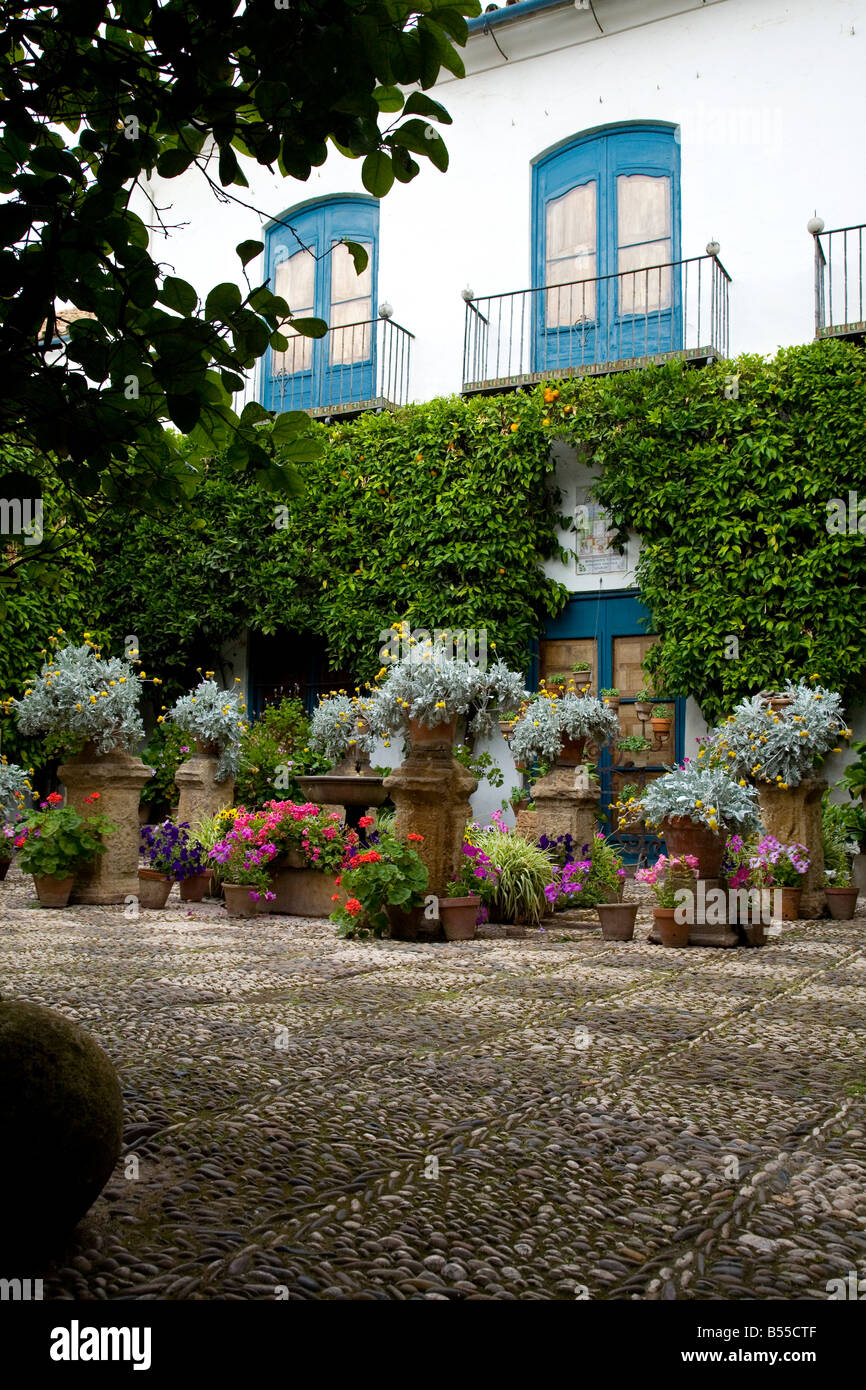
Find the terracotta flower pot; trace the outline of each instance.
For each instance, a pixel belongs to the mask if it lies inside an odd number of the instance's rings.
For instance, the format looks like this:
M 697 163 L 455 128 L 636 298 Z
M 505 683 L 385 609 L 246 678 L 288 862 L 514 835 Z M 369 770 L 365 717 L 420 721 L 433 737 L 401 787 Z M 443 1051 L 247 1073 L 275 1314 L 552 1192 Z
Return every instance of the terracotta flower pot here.
M 466 897 L 456 898 L 439 897 L 439 913 L 446 939 L 450 941 L 470 940 L 475 937 L 477 917 L 481 901 L 479 895 L 471 895 Z
M 173 882 L 170 876 L 154 870 L 140 868 L 138 871 L 139 883 L 138 899 L 140 908 L 160 910 L 165 907 Z
M 0 858 L 0 881 L 4 880 L 12 861 L 11 857 L 9 858 Z
M 500 732 L 506 740 L 510 738 L 514 725 L 513 720 L 501 720 L 498 721 Z
M 659 828 L 664 839 L 670 857 L 695 856 L 698 860 L 698 878 L 719 878 L 724 856 L 724 835 L 719 831 L 714 831 L 702 823 L 694 822 L 689 817 L 665 817 Z
M 206 756 L 218 756 L 221 751 L 219 743 L 213 742 L 206 742 L 196 738 L 194 741 L 197 755 Z
M 212 890 L 212 875 L 210 871 L 204 873 L 193 875 L 179 882 L 180 899 L 185 902 L 200 902 L 206 894 L 210 895 Z
M 409 739 L 412 747 L 418 750 L 444 747 L 453 748 L 456 738 L 457 717 L 455 715 L 450 721 L 438 724 L 431 729 L 422 721 L 410 719 L 408 723 Z
M 792 698 L 784 695 L 778 695 L 769 697 L 769 706 L 773 713 L 780 714 L 792 703 Z
M 34 883 L 39 901 L 42 906 L 52 908 L 61 908 L 67 905 L 76 876 L 73 874 L 61 879 L 46 875 L 34 876 Z
M 587 669 L 575 671 L 571 672 L 571 678 L 579 691 L 583 687 L 591 685 L 593 673 L 591 664 Z
M 666 736 L 670 734 L 672 722 L 672 719 L 652 718 L 651 723 L 652 729 L 654 733 Z
M 656 931 L 664 947 L 683 948 L 689 946 L 690 926 L 689 922 L 678 923 L 675 919 L 675 909 L 654 906 L 653 911 Z
M 782 906 L 781 920 L 785 921 L 798 920 L 800 916 L 800 908 L 802 889 L 798 886 L 781 887 Z
M 838 920 L 851 920 L 855 914 L 858 891 L 856 886 L 849 887 L 829 886 L 825 889 L 826 903 L 832 917 Z
M 586 737 L 576 739 L 564 738 L 562 748 L 557 759 L 559 765 L 572 766 L 577 766 L 582 764 L 586 761 L 584 752 L 587 741 Z
M 613 941 L 629 941 L 633 939 L 638 903 L 598 903 L 596 907 L 601 925 L 603 939 Z
M 652 702 L 636 702 L 634 707 L 636 716 L 640 721 L 647 721 L 651 719 Z
M 621 697 L 617 696 L 613 697 L 602 697 L 603 704 L 615 712 L 619 710 L 621 701 Z
M 250 886 L 224 883 L 223 888 L 226 906 L 229 915 L 243 917 L 253 917 L 258 915 L 260 911 L 259 902 L 250 897 Z

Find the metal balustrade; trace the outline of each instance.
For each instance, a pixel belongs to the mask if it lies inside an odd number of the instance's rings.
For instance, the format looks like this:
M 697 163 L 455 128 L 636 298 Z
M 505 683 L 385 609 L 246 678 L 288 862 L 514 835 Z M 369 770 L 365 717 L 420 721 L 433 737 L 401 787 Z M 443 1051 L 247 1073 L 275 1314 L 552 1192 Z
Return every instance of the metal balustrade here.
M 279 411 L 306 410 L 312 417 L 343 416 L 373 409 L 392 409 L 407 404 L 409 397 L 409 380 L 413 334 L 389 318 L 380 318 L 332 327 L 321 341 L 294 335 L 285 354 L 270 353 L 261 367 L 266 390 L 258 398 L 252 376 L 245 391 L 236 397 L 236 408 L 250 399 L 260 398 L 268 407 Z
M 866 333 L 864 310 L 864 282 L 863 273 L 864 225 L 858 225 L 824 231 L 822 219 L 816 217 L 809 222 L 809 230 L 813 233 L 815 256 L 815 337 L 858 336 Z
M 673 358 L 707 362 L 729 355 L 729 288 L 731 281 L 714 248 L 708 255 L 588 279 L 476 298 L 465 290 L 463 393 L 496 390 L 549 378 L 608 373 Z

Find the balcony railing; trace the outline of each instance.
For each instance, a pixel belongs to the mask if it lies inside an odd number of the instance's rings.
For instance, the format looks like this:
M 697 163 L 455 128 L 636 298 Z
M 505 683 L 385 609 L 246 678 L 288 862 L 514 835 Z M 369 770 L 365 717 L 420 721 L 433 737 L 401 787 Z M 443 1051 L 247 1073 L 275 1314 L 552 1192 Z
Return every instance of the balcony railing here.
M 315 417 L 350 415 L 373 409 L 394 409 L 407 403 L 409 396 L 409 374 L 413 334 L 388 317 L 333 327 L 320 341 L 293 335 L 286 353 L 269 355 L 264 370 L 270 374 L 265 380 L 264 403 L 275 410 L 305 410 Z
M 813 235 L 815 250 L 815 334 L 816 338 L 836 336 L 858 336 L 866 333 L 864 318 L 864 225 L 824 231 L 822 219 L 816 217 L 809 222 L 808 226 Z
M 727 357 L 729 349 L 729 277 L 714 247 L 704 256 L 557 285 L 477 298 L 465 292 L 463 392 L 495 390 L 555 377 L 607 373 L 674 358 L 705 362 Z

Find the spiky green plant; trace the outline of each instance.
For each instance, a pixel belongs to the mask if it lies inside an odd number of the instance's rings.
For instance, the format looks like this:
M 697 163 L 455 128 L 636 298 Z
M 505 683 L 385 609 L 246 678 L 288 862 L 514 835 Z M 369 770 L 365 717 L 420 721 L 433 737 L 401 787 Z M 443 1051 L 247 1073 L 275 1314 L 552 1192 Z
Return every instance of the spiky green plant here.
M 471 842 L 476 845 L 489 857 L 492 867 L 498 871 L 499 877 L 489 911 L 491 919 L 495 921 L 535 924 L 550 911 L 544 890 L 554 879 L 554 866 L 552 860 L 538 845 L 518 835 L 496 828 L 470 832 Z

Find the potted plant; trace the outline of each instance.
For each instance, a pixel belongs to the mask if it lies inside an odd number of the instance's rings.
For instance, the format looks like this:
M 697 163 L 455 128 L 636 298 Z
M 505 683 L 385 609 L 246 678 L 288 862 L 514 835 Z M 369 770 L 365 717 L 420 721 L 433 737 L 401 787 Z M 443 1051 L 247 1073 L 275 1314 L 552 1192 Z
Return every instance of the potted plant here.
M 252 814 L 238 807 L 233 827 L 244 835 L 250 829 L 253 844 L 271 843 L 275 852 L 269 866 L 272 890 L 271 911 L 285 915 L 312 917 L 327 917 L 331 914 L 336 875 L 349 865 L 359 845 L 359 833 L 345 825 L 339 812 L 326 809 L 312 802 L 302 803 L 271 800 L 262 811 Z M 362 831 L 374 826 L 374 817 L 362 816 L 359 823 Z
M 635 699 L 635 711 L 637 718 L 643 722 L 650 720 L 654 701 L 652 693 L 648 688 L 643 688 L 637 692 Z
M 633 735 L 628 735 L 616 741 L 616 747 L 619 751 L 624 752 L 637 753 L 647 751 L 652 748 L 652 741 L 643 736 Z
M 507 801 L 502 802 L 502 810 L 509 804 L 516 815 L 522 808 L 527 807 L 531 799 L 528 788 L 520 786 L 514 786 L 509 793 Z
M 726 835 L 736 830 L 751 830 L 758 827 L 757 791 L 743 782 L 738 784 L 720 767 L 706 767 L 686 759 L 683 764 L 653 781 L 640 797 L 640 814 L 649 826 L 658 830 L 664 838 L 669 853 L 675 856 L 694 855 L 698 862 L 700 877 L 717 878 L 721 872 Z
M 357 696 L 351 697 L 342 692 L 337 692 L 320 700 L 312 716 L 309 741 L 312 748 L 326 756 L 338 771 L 345 762 L 345 772 L 350 774 L 369 762 L 376 735 L 379 731 L 376 725 L 376 713 L 372 698 Z
M 543 682 L 546 688 L 555 690 L 559 693 L 563 692 L 568 685 L 571 677 L 566 673 L 556 673 L 547 676 Z
M 575 684 L 579 689 L 586 690 L 592 685 L 593 665 L 591 660 L 581 660 L 573 664 L 571 668 L 575 678 Z
M 600 691 L 600 697 L 603 703 L 611 709 L 617 711 L 620 705 L 620 693 L 618 689 L 614 687 L 605 688 Z
M 483 900 L 483 911 L 498 922 L 535 925 L 550 911 L 560 893 L 547 893 L 556 880 L 555 866 L 551 856 L 536 843 L 509 829 L 500 812 L 493 812 L 491 825 L 482 829 L 472 826 L 467 829 L 462 854 L 473 859 L 473 849 L 485 857 L 477 859 L 477 866 L 484 871 L 477 877 Z
M 601 926 L 603 939 L 611 941 L 629 941 L 633 939 L 638 903 L 618 902 L 595 904 Z
M 813 775 L 815 765 L 831 751 L 840 751 L 841 741 L 851 737 L 851 731 L 844 722 L 840 695 L 823 687 L 789 684 L 784 692 L 791 702 L 779 713 L 767 707 L 762 694 L 740 701 L 729 718 L 707 735 L 697 757 L 708 765 L 723 766 L 732 777 L 783 790 L 792 789 Z
M 346 895 L 344 902 L 339 902 L 340 894 L 335 892 L 331 920 L 337 924 L 338 936 L 359 938 L 381 937 L 392 931 L 395 911 L 410 916 L 417 909 L 423 908 L 425 891 L 428 885 L 428 872 L 416 848 L 422 837 L 410 834 L 405 842 L 391 832 L 376 832 L 374 844 L 354 854 L 350 866 L 340 875 L 340 885 Z
M 654 865 L 638 870 L 635 875 L 636 881 L 651 888 L 657 900 L 653 910 L 655 929 L 664 947 L 683 948 L 689 945 L 690 927 L 688 916 L 676 902 L 677 893 L 684 888 L 693 890 L 698 866 L 696 857 L 690 855 L 670 857 L 660 856 Z
M 158 721 L 171 720 L 189 737 L 195 741 L 198 755 L 218 759 L 212 780 L 216 784 L 232 782 L 238 771 L 242 736 L 248 727 L 244 717 L 246 709 L 241 690 L 236 686 L 229 690 L 220 688 L 211 677 L 213 673 L 207 673 L 195 689 L 178 699 L 173 707 L 164 715 L 160 715 Z M 181 789 L 179 815 L 185 818 L 183 778 L 175 774 Z
M 654 734 L 666 737 L 670 734 L 672 723 L 672 717 L 669 704 L 655 704 L 651 711 L 651 724 Z
M 0 760 L 0 882 L 4 879 L 14 856 L 14 844 L 27 796 L 31 789 L 29 778 L 24 769 L 17 764 L 8 763 L 4 755 Z
M 466 940 L 474 938 L 484 895 L 490 902 L 494 880 L 498 877 L 488 856 L 477 846 L 464 842 L 462 849 L 460 874 L 446 886 L 444 895 L 439 897 L 439 915 L 446 938 L 450 941 Z M 482 894 L 482 888 L 486 889 L 486 894 Z
M 599 700 L 567 693 L 561 699 L 542 693 L 530 701 L 526 711 L 517 722 L 512 739 L 512 754 L 517 765 L 528 766 L 536 762 L 557 763 L 571 766 L 581 765 L 585 760 L 585 745 L 590 739 L 601 745 L 613 736 L 619 728 L 616 714 Z
M 165 905 L 173 882 L 177 881 L 181 886 L 181 896 L 184 901 L 200 901 L 209 883 L 210 876 L 207 866 L 205 848 L 191 836 L 189 825 L 185 823 L 175 824 L 169 818 L 159 825 L 142 827 L 142 841 L 147 867 L 139 868 L 139 901 L 141 908 L 161 910 Z
M 780 889 L 782 900 L 781 919 L 786 921 L 799 919 L 802 879 L 810 867 L 809 851 L 800 843 L 782 844 L 773 836 L 766 835 L 758 843 L 754 854 L 749 860 L 751 874 L 750 883 L 761 889 Z
M 74 808 L 63 805 L 63 798 L 57 793 L 51 793 L 39 806 L 38 810 L 30 812 L 24 819 L 15 842 L 19 855 L 19 863 L 23 872 L 32 874 L 39 902 L 46 907 L 64 907 L 68 902 L 78 867 L 97 858 L 105 852 L 105 837 L 117 829 L 106 816 L 94 809 L 84 818 Z M 86 800 L 89 807 L 94 807 L 101 794 L 94 792 Z
M 428 642 L 412 651 L 409 656 L 392 664 L 381 686 L 374 692 L 370 717 L 373 728 L 391 733 L 406 730 L 413 748 L 454 747 L 457 721 L 461 715 L 467 717 L 467 738 L 491 732 L 495 724 L 494 709 L 499 717 L 518 708 L 525 695 L 522 678 L 499 660 L 484 671 L 473 663 L 451 657 Z
M 229 914 L 234 916 L 251 917 L 259 914 L 264 904 L 273 899 L 267 866 L 275 855 L 275 846 L 267 841 L 262 844 L 256 844 L 242 834 L 240 829 L 232 828 L 210 850 L 210 858 L 220 871 L 226 907 Z
M 858 853 L 859 845 L 857 840 L 852 841 L 851 811 L 862 814 L 861 808 L 832 802 L 827 791 L 822 799 L 822 844 L 824 863 L 824 888 L 826 905 L 832 917 L 838 920 L 851 920 L 855 914 L 858 892 L 857 885 L 853 882 L 851 866 L 853 854 Z
M 120 827 L 137 824 L 140 792 L 152 773 L 135 753 L 145 734 L 138 707 L 144 673 L 137 673 L 128 660 L 104 658 L 86 633 L 83 644 L 58 647 L 44 663 L 40 673 L 14 705 L 20 731 L 26 735 L 42 734 L 72 754 L 57 772 L 67 791 L 67 805 L 86 818 L 90 795 L 98 790 L 104 813 Z M 92 903 L 123 902 L 127 896 L 137 894 L 137 837 L 121 833 L 111 838 L 102 854 L 82 863 L 71 897 L 73 901 Z

